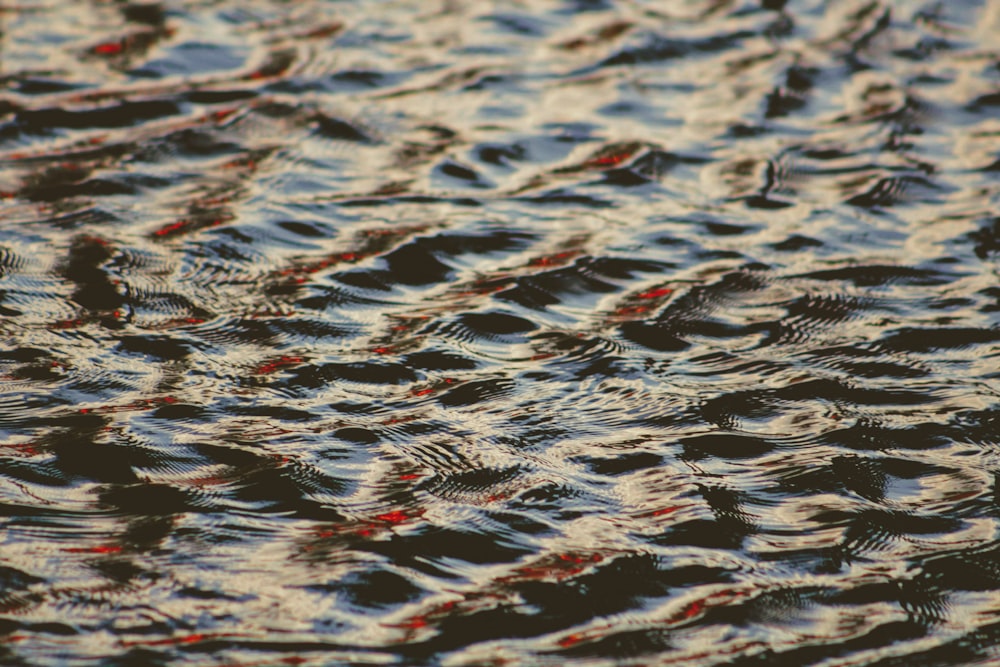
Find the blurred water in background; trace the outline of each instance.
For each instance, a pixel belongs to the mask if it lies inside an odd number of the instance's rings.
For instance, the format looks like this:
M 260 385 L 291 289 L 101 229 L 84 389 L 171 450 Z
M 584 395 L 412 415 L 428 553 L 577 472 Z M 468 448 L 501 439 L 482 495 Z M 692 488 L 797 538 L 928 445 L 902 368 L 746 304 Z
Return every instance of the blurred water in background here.
M 901 665 L 995 664 L 1000 658 L 1000 282 L 1000 2 L 534 0 L 530 1 L 15 0 L 0 4 L 0 658 L 4 665 L 554 664 Z

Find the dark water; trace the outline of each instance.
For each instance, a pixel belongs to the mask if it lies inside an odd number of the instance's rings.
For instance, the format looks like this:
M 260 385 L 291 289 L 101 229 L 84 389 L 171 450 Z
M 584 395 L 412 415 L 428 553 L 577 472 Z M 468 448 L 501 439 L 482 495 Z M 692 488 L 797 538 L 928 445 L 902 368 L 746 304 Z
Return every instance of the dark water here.
M 1000 2 L 564 1 L 541 2 L 192 0 L 147 4 L 105 0 L 4 2 L 0 107 L 0 516 L 0 663 L 7 665 L 222 665 L 343 664 L 982 665 L 1000 662 L 1000 205 Z

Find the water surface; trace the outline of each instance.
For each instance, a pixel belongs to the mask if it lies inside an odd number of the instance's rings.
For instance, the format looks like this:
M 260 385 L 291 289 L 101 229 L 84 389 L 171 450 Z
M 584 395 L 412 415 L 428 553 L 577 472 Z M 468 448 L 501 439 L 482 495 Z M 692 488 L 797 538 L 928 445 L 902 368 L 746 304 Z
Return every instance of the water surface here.
M 985 665 L 1000 660 L 1000 283 L 1000 120 L 1000 2 L 550 0 L 538 2 L 181 0 L 161 3 L 41 0 L 0 6 L 0 522 L 0 662 L 9 665 L 215 665 L 346 664 Z

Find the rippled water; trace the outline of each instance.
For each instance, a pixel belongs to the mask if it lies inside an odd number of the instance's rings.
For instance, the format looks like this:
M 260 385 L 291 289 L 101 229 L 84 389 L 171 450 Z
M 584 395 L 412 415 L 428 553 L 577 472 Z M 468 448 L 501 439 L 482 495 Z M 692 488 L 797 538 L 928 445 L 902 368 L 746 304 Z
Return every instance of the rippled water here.
M 554 0 L 541 2 L 180 0 L 171 2 L 37 0 L 0 6 L 0 323 L 0 507 L 0 662 L 6 665 L 551 664 L 909 665 L 996 664 L 1000 659 L 1000 216 L 1000 2 L 911 2 Z

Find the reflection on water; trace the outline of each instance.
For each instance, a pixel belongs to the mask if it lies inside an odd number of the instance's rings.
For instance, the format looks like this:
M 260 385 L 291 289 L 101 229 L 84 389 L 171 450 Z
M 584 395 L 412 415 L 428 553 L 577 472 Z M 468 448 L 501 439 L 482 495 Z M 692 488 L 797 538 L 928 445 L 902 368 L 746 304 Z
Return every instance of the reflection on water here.
M 5 5 L 0 100 L 0 507 L 0 662 L 12 665 L 119 664 L 559 664 L 583 658 L 665 664 L 987 664 L 1000 644 L 1000 456 L 1000 288 L 998 284 L 1000 161 L 1000 2 L 756 1 L 335 2 L 86 0 Z

